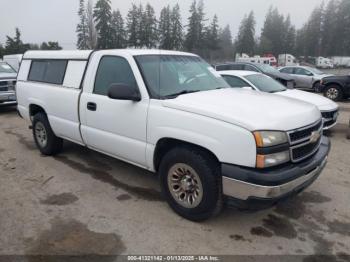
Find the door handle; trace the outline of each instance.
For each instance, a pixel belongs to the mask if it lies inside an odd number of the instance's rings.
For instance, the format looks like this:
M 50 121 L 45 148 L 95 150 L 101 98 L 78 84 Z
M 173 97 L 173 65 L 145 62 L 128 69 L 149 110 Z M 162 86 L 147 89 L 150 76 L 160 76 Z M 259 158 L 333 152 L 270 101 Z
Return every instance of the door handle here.
M 96 103 L 90 102 L 88 102 L 87 105 L 87 109 L 91 111 L 96 111 L 97 107 Z

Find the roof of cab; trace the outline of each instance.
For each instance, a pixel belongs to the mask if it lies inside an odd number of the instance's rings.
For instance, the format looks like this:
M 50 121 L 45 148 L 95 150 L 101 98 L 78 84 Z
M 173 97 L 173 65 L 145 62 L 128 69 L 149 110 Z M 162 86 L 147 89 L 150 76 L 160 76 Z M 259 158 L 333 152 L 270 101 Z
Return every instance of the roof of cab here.
M 57 51 L 27 51 L 24 55 L 23 59 L 59 59 L 80 60 L 87 60 L 93 51 L 94 50 L 83 50 L 85 51 L 79 50 L 61 50 Z M 184 52 L 174 51 L 162 50 L 136 49 L 113 49 L 111 50 L 106 50 L 94 51 L 97 52 L 102 52 L 106 53 L 116 51 L 123 51 L 132 55 L 156 55 L 160 54 L 167 55 L 177 55 L 196 56 L 193 54 Z
M 228 70 L 224 71 L 219 71 L 217 72 L 221 75 L 225 75 L 240 76 L 242 77 L 256 74 L 261 74 L 261 73 L 253 71 L 234 70 Z

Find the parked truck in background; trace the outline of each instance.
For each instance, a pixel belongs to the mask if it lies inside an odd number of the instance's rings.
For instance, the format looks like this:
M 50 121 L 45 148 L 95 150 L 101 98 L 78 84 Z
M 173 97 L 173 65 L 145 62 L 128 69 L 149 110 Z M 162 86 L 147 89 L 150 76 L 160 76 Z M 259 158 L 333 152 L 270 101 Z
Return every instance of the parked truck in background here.
M 350 67 L 350 56 L 335 56 L 331 57 L 331 59 L 335 67 Z
M 314 60 L 316 61 L 316 66 L 317 68 L 326 69 L 330 69 L 334 68 L 334 65 L 332 60 L 328 58 L 322 57 L 318 57 Z
M 64 139 L 74 142 L 148 170 L 158 173 L 163 194 L 170 206 L 180 215 L 191 220 L 205 220 L 219 211 L 224 201 L 233 205 L 250 209 L 269 206 L 298 193 L 310 185 L 319 175 L 326 163 L 330 145 L 329 139 L 322 135 L 322 118 L 320 112 L 314 105 L 293 99 L 254 91 L 231 88 L 213 68 L 196 55 L 181 52 L 154 50 L 105 50 L 101 51 L 32 51 L 25 54 L 19 71 L 17 87 L 18 109 L 21 116 L 27 120 L 32 127 L 34 140 L 42 154 L 51 155 L 59 153 Z
M 297 60 L 293 55 L 289 54 L 280 54 L 278 57 L 278 66 L 299 66 L 299 64 Z
M 1 62 L 0 60 L 0 106 L 16 105 L 16 101 L 15 88 L 16 84 L 17 72 L 8 64 L 5 62 Z

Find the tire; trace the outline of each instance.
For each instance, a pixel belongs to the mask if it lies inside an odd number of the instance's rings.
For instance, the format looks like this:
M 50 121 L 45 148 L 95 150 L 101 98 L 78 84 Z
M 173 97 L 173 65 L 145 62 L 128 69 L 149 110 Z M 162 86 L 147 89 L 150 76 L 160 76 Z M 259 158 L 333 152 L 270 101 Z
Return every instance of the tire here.
M 313 84 L 313 91 L 317 93 L 321 92 L 319 91 L 320 87 L 320 82 L 317 82 Z
M 62 149 L 63 144 L 63 140 L 55 135 L 52 130 L 47 117 L 45 113 L 40 112 L 35 115 L 33 119 L 33 135 L 36 145 L 40 151 L 43 155 L 51 156 L 59 153 Z
M 331 85 L 327 87 L 326 88 L 324 92 L 324 96 L 334 101 L 339 101 L 343 99 L 343 92 L 341 88 L 339 86 L 335 85 Z
M 175 147 L 165 154 L 160 164 L 159 171 L 160 182 L 163 195 L 172 209 L 181 216 L 192 221 L 203 221 L 219 213 L 222 207 L 222 186 L 219 163 L 205 151 L 191 146 Z

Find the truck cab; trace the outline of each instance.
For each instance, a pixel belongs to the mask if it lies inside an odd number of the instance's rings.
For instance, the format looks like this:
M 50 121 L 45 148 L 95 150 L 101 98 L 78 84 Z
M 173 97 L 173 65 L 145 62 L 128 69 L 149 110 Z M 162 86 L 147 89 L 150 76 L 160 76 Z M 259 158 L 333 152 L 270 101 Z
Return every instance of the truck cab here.
M 212 67 L 199 57 L 189 53 L 159 50 L 124 50 L 85 51 L 32 51 L 25 54 L 21 65 L 17 83 L 18 109 L 21 115 L 33 128 L 33 137 L 39 150 L 46 155 L 58 154 L 62 148 L 63 140 L 69 140 L 158 174 L 164 197 L 176 213 L 188 219 L 196 221 L 207 219 L 218 212 L 223 202 L 250 209 L 272 205 L 303 190 L 317 178 L 326 164 L 330 143 L 322 134 L 322 119 L 320 111 L 313 105 L 285 97 L 245 90 L 233 90 Z

